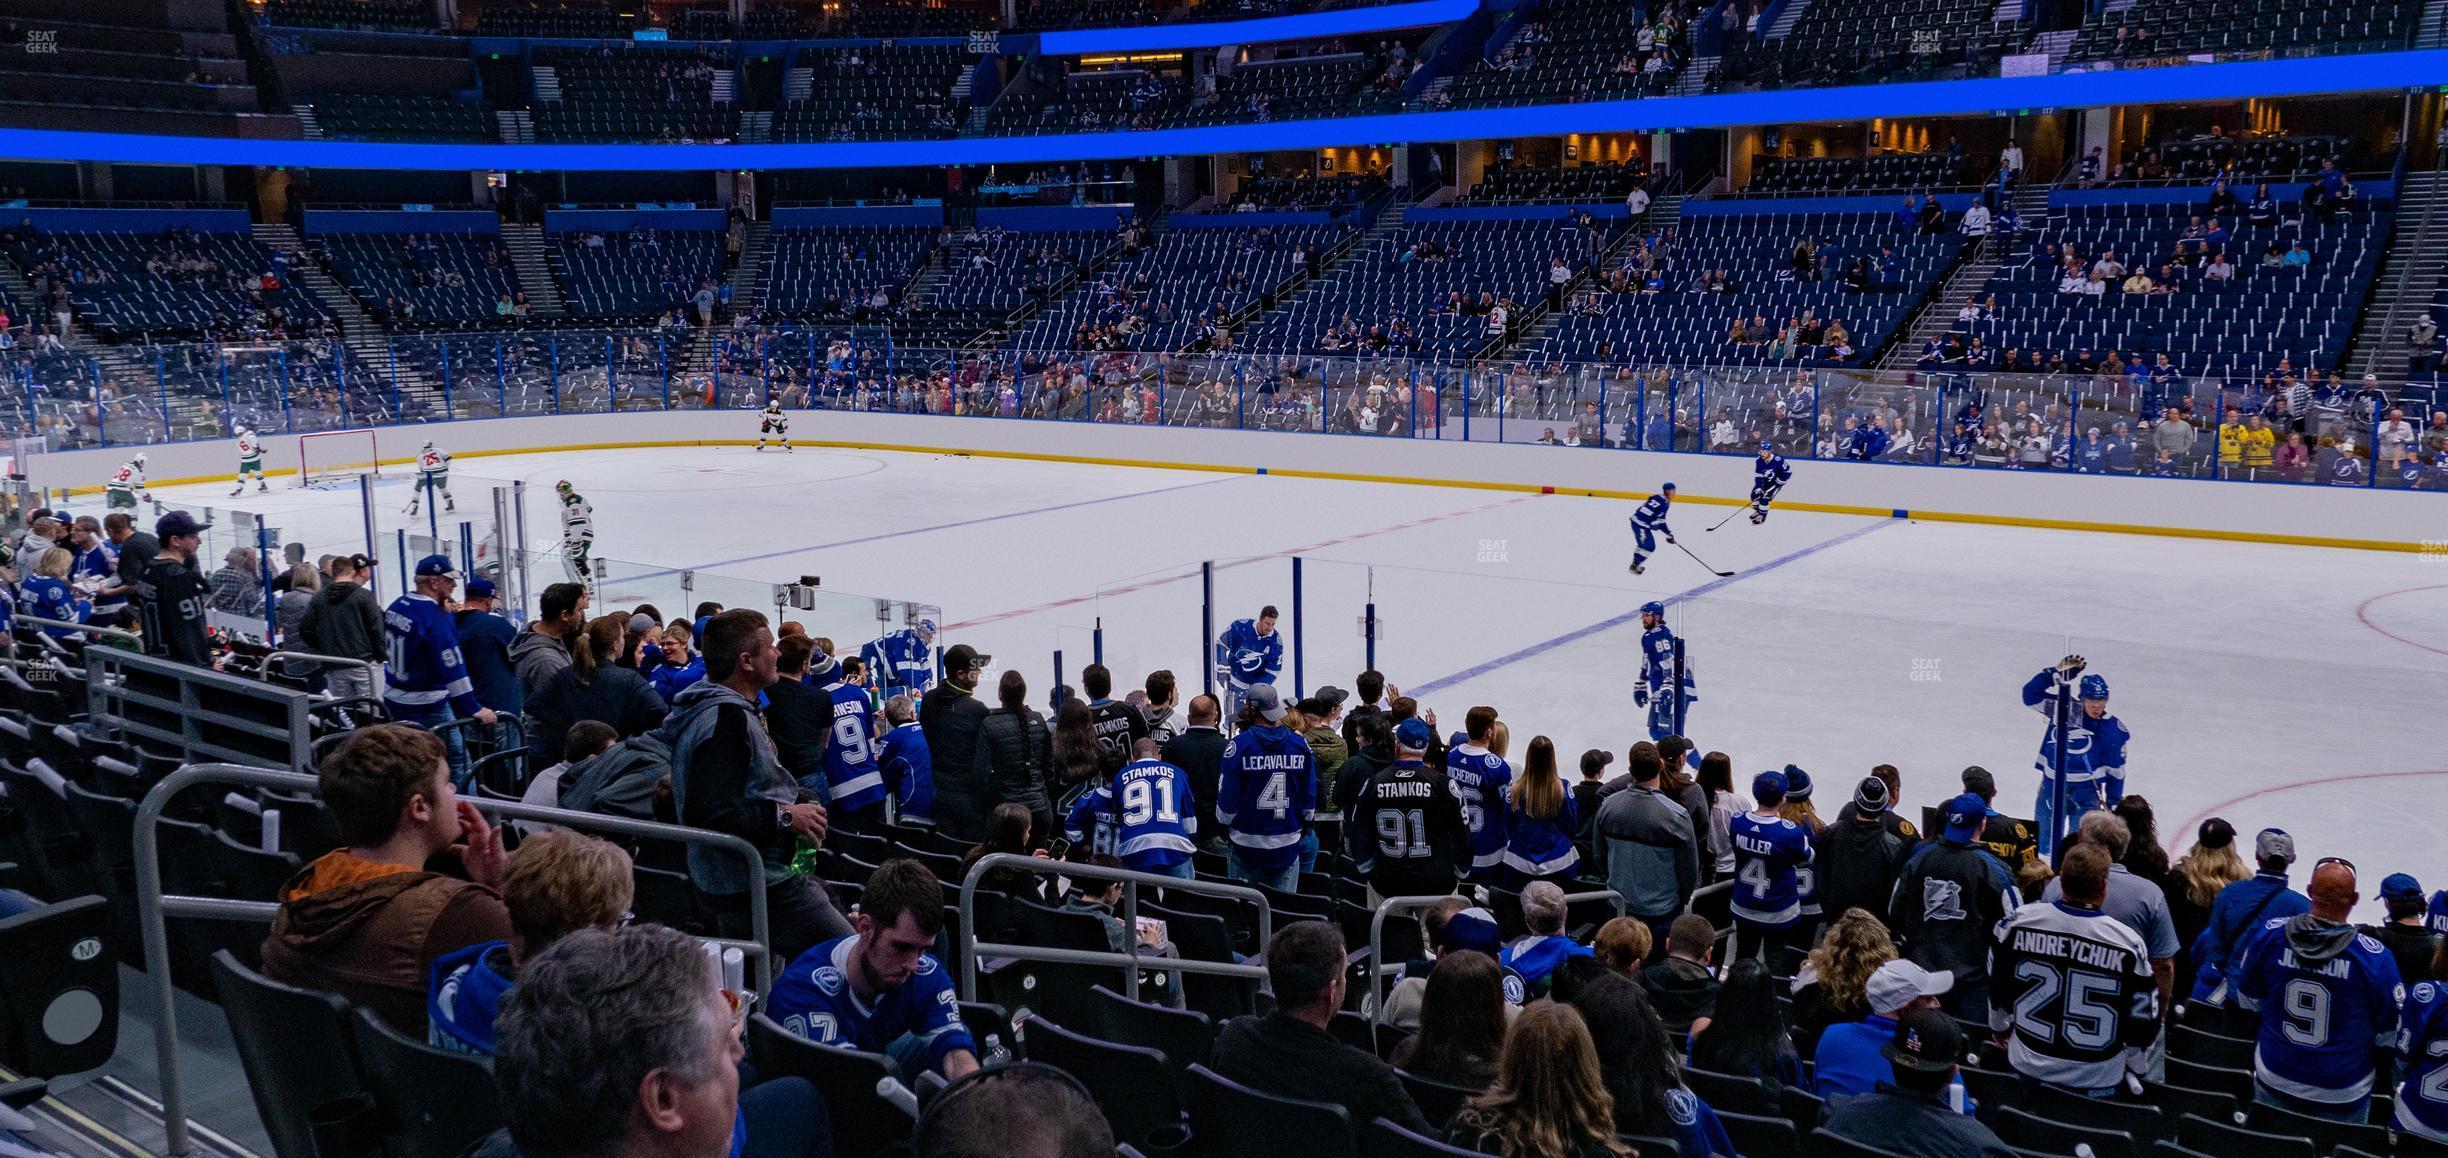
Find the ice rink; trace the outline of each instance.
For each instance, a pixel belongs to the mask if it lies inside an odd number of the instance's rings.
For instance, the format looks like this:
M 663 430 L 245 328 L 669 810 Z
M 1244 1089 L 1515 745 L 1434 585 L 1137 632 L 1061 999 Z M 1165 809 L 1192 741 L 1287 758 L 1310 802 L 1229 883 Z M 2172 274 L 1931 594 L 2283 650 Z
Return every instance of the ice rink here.
M 2434 891 L 2448 880 L 2448 559 L 2415 555 L 1780 512 L 1762 527 L 1740 519 L 1709 532 L 1732 508 L 1683 503 L 1672 521 L 1686 545 L 1734 577 L 1721 580 L 1672 547 L 1632 577 L 1626 501 L 1513 492 L 806 447 L 788 455 L 729 446 L 460 459 L 461 511 L 485 504 L 477 477 L 525 480 L 530 544 L 547 547 L 559 535 L 551 484 L 569 478 L 596 509 L 597 555 L 633 564 L 603 590 L 612 606 L 649 598 L 680 614 L 669 569 L 769 583 L 818 574 L 825 589 L 940 605 L 947 642 L 966 642 L 1025 675 L 1042 709 L 1058 648 L 1073 683 L 1102 620 L 1106 661 L 1126 682 L 1167 666 L 1195 691 L 1203 666 L 1199 562 L 1216 560 L 1216 628 L 1275 603 L 1300 637 L 1304 685 L 1348 687 L 1365 660 L 1358 624 L 1371 589 L 1385 626 L 1376 665 L 1454 729 L 1471 704 L 1495 704 L 1511 727 L 1517 764 L 1534 734 L 1552 736 L 1569 774 L 1584 748 L 1622 749 L 1646 733 L 1632 699 L 1640 602 L 1667 600 L 1699 683 L 1687 730 L 1702 748 L 1728 751 L 1740 777 L 1793 762 L 1815 775 L 1821 812 L 1830 817 L 1873 764 L 1898 765 L 1909 815 L 1958 791 L 1960 769 L 1977 763 L 1997 774 L 2004 811 L 2030 814 L 2043 721 L 2018 698 L 2027 677 L 2072 651 L 2112 684 L 2112 709 L 2132 730 L 2129 789 L 2155 803 L 2163 842 L 2181 851 L 2201 818 L 2222 814 L 2245 833 L 2273 824 L 2294 832 L 2304 859 L 2339 854 L 2359 862 L 2368 898 L 2384 872 L 2411 871 Z M 256 511 L 315 554 L 363 541 L 355 492 L 288 490 L 230 500 L 225 484 L 160 489 L 162 500 Z M 1687 496 L 1746 493 L 1747 458 L 1693 458 L 1676 480 Z M 1788 498 L 1808 499 L 1813 472 L 1846 468 L 1798 462 Z M 377 496 L 394 522 L 409 486 L 386 480 Z M 1303 559 L 1300 617 L 1294 620 L 1293 557 Z M 1624 478 L 1621 488 L 1646 490 L 1665 480 Z

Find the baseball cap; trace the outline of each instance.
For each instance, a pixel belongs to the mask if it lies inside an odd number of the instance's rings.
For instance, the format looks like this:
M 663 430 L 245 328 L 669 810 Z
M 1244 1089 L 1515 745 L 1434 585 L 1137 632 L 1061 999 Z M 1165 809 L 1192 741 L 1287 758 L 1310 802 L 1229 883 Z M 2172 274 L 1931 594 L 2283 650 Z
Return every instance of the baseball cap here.
M 2423 897 L 2422 887 L 2417 879 L 2410 874 L 2394 873 L 2385 878 L 2381 885 L 2380 894 L 2383 901 L 2396 901 L 2419 900 Z
M 1986 823 L 1988 809 L 1986 801 L 1977 793 L 1965 792 L 1947 803 L 1945 808 L 1944 823 L 1944 836 L 1949 839 L 1968 840 L 1975 838 Z
M 468 581 L 466 588 L 466 594 L 468 598 L 492 598 L 497 592 L 497 586 L 492 580 L 481 578 L 476 578 Z
M 1433 733 L 1430 726 L 1416 716 L 1402 721 L 1395 727 L 1394 736 L 1398 746 L 1405 749 L 1425 752 L 1433 742 Z
M 202 530 L 210 527 L 211 523 L 198 523 L 187 511 L 179 510 L 161 516 L 156 523 L 156 538 L 166 540 L 175 536 L 199 534 Z
M 2236 836 L 2235 830 L 2231 823 L 2222 818 L 2212 817 L 2201 824 L 2197 831 L 2197 840 L 2201 846 L 2214 849 L 2227 847 L 2232 844 Z
M 1977 794 L 1985 798 L 1992 797 L 1996 792 L 1996 786 L 1993 775 L 1981 766 L 1973 765 L 1965 768 L 1961 775 L 1963 787 L 1966 792 Z
M 1889 790 L 1884 780 L 1876 776 L 1868 776 L 1859 783 L 1853 796 L 1853 803 L 1861 813 L 1871 815 L 1882 814 L 1889 809 Z
M 968 644 L 955 644 L 945 651 L 944 664 L 947 672 L 963 672 L 982 667 L 991 660 L 991 656 L 980 655 Z
M 1502 948 L 1502 937 L 1498 922 L 1487 909 L 1472 906 L 1456 913 L 1446 922 L 1439 952 L 1474 951 L 1485 953 L 1492 957 L 1500 955 Z
M 1279 694 L 1272 685 L 1258 684 L 1250 687 L 1244 695 L 1246 703 L 1256 710 L 1261 719 L 1271 723 L 1280 721 L 1286 715 Z
M 2294 841 L 2290 834 L 2281 829 L 2270 828 L 2259 831 L 2255 841 L 2255 858 L 2257 862 L 2276 858 L 2290 864 L 2295 863 L 2297 856 Z
M 455 577 L 456 573 L 452 561 L 446 556 L 437 554 L 427 556 L 419 560 L 413 572 L 417 578 L 433 577 Z
M 1897 1068 L 1925 1073 L 1944 1073 L 1954 1068 L 1964 1051 L 1965 1039 L 1962 1030 L 1951 1017 L 1938 1010 L 1923 1009 L 1912 1011 L 1900 1018 L 1893 1039 L 1881 1049 L 1881 1054 Z
M 1880 965 L 1865 983 L 1865 997 L 1871 1012 L 1879 1014 L 1890 1014 L 1920 997 L 1942 995 L 1951 990 L 1954 978 L 1950 971 L 1927 971 L 1907 959 L 1895 959 Z
M 639 634 L 648 634 L 656 631 L 658 626 L 652 616 L 639 612 L 632 615 L 628 622 L 628 631 Z M 474 590 L 474 586 L 472 582 L 469 589 Z
M 1784 796 L 1788 789 L 1788 782 L 1782 773 L 1774 771 L 1767 771 L 1757 774 L 1752 783 L 1752 793 L 1755 799 L 1766 796 Z
M 1787 786 L 1785 795 L 1787 799 L 1795 801 L 1809 801 L 1813 787 L 1813 783 L 1808 773 L 1794 764 L 1784 765 L 1783 772 Z
M 1323 702 L 1332 707 L 1338 707 L 1348 700 L 1350 693 L 1331 684 L 1317 689 L 1312 698 Z
M 1580 759 L 1580 769 L 1584 775 L 1592 775 L 1600 773 L 1610 765 L 1614 758 L 1612 752 L 1605 749 L 1594 748 L 1584 752 Z

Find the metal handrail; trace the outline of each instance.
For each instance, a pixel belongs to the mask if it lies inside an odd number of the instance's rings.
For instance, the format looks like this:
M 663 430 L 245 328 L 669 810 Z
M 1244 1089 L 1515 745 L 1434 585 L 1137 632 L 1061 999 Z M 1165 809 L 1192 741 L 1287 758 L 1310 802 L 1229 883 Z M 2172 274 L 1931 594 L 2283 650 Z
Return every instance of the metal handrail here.
M 141 647 L 144 643 L 142 637 L 121 629 L 49 619 L 25 614 L 14 615 L 15 622 L 39 627 L 69 629 L 89 634 L 98 638 L 113 638 L 125 641 Z
M 978 962 L 986 954 L 1012 960 L 1074 965 L 1125 967 L 1127 998 L 1139 999 L 1139 969 L 1263 979 L 1267 973 L 1262 965 L 1144 957 L 1138 953 L 1137 924 L 1138 890 L 1142 885 L 1253 902 L 1258 906 L 1260 944 L 1271 938 L 1273 922 L 1270 902 L 1262 893 L 1248 887 L 1008 853 L 987 854 L 972 865 L 962 881 L 959 909 L 961 928 L 971 941 L 961 956 L 961 1000 L 976 1001 Z M 979 882 L 989 872 L 1007 867 L 1039 875 L 1117 882 L 1124 884 L 1123 919 L 1127 932 L 1124 952 L 1077 950 L 979 940 L 975 922 L 975 904 Z
M 166 922 L 168 916 L 244 921 L 269 921 L 278 908 L 277 903 L 163 894 L 158 824 L 172 799 L 196 784 L 232 784 L 301 791 L 311 795 L 318 789 L 316 776 L 229 764 L 192 764 L 176 770 L 152 787 L 137 807 L 133 835 L 135 886 L 147 981 L 154 989 L 161 1021 L 155 1031 L 161 1110 L 166 1129 L 165 1153 L 181 1158 L 193 1152 L 187 1118 L 177 1013 Z M 649 821 L 472 797 L 461 797 L 485 814 L 634 837 L 709 846 L 738 853 L 748 861 L 751 942 L 714 939 L 756 957 L 758 992 L 771 992 L 774 968 L 767 946 L 770 937 L 765 870 L 761 852 L 742 838 L 728 834 Z
M 355 659 L 298 651 L 280 650 L 268 653 L 262 660 L 262 672 L 267 683 L 271 682 L 269 672 L 276 661 L 304 660 L 316 663 L 318 672 L 329 666 L 350 666 L 366 668 L 369 672 L 379 671 L 383 665 L 375 661 Z
M 1383 1024 L 1385 997 L 1382 987 L 1388 968 L 1385 960 L 1384 925 L 1389 914 L 1422 911 L 1456 894 L 1384 898 L 1371 916 L 1369 984 L 1367 1015 L 1373 1024 Z M 1610 900 L 1618 917 L 1624 915 L 1625 909 L 1621 892 L 1611 889 L 1566 893 L 1562 899 L 1567 906 L 1575 902 L 1601 899 Z

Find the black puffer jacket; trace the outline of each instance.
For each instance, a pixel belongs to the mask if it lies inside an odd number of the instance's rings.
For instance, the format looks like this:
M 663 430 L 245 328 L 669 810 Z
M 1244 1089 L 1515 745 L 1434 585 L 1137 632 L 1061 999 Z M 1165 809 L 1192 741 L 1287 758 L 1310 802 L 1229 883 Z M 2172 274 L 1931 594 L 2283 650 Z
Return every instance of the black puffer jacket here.
M 940 832 L 955 839 L 976 840 L 983 836 L 985 819 L 993 803 L 976 762 L 980 726 L 989 710 L 969 691 L 946 680 L 927 690 L 920 701 L 918 719 L 928 747 L 937 796 L 933 815 Z
M 1042 714 L 1024 706 L 1016 708 L 1000 708 L 988 713 L 979 726 L 975 757 L 976 776 L 984 783 L 986 809 L 1005 803 L 1019 803 L 1029 808 L 1033 819 L 1033 834 L 1040 843 L 1052 837 L 1054 820 L 1046 780 L 1051 761 L 1050 734 Z

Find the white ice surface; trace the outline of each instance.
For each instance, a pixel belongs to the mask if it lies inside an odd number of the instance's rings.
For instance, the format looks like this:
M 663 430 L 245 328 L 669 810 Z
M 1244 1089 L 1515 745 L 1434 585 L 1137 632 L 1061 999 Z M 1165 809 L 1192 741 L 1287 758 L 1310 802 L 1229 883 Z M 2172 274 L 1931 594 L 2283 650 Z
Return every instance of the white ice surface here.
M 772 582 L 820 574 L 825 589 L 919 601 L 945 609 L 945 642 L 966 642 L 1025 675 L 1042 706 L 1058 647 L 1074 685 L 1101 618 L 1107 662 L 1127 685 L 1160 665 L 1196 690 L 1204 661 L 1197 563 L 1216 559 L 1216 629 L 1266 603 L 1293 608 L 1291 556 L 1303 557 L 1305 684 L 1349 686 L 1364 660 L 1357 624 L 1371 583 L 1385 628 L 1376 665 L 1455 727 L 1471 704 L 1495 704 L 1512 727 L 1516 763 L 1535 734 L 1552 736 L 1568 774 L 1588 747 L 1621 750 L 1646 732 L 1631 699 L 1639 603 L 1667 599 L 1699 682 L 1687 729 L 1701 746 L 1733 755 L 1739 778 L 1792 761 L 1815 775 L 1821 812 L 1831 816 L 1875 763 L 1900 767 L 1908 816 L 1955 793 L 1967 763 L 1995 772 L 2005 811 L 2030 814 L 2043 721 L 2018 700 L 2022 681 L 2070 651 L 2111 682 L 2114 709 L 2134 732 L 2128 788 L 2155 803 L 2163 842 L 2181 851 L 2204 816 L 2224 815 L 2245 833 L 2273 824 L 2291 830 L 2305 859 L 2340 854 L 2360 864 L 2367 898 L 2387 871 L 2412 871 L 2432 890 L 2448 881 L 2448 558 L 1780 512 L 1762 527 L 1741 519 L 1709 532 L 1730 508 L 1685 504 L 1672 519 L 1686 546 L 1737 577 L 1720 582 L 1672 546 L 1632 577 L 1626 501 L 1460 489 L 886 452 L 672 448 L 461 459 L 454 482 L 464 511 L 484 505 L 480 478 L 526 480 L 530 545 L 545 548 L 559 535 L 551 484 L 567 477 L 595 506 L 600 557 Z M 161 499 L 258 511 L 316 555 L 363 540 L 355 493 L 288 490 L 231 500 L 225 487 L 162 488 Z M 1714 493 L 1733 493 L 1739 461 L 1708 460 Z M 391 526 L 408 491 L 388 482 L 380 491 Z M 1800 464 L 1789 497 L 1808 498 L 1811 464 Z

